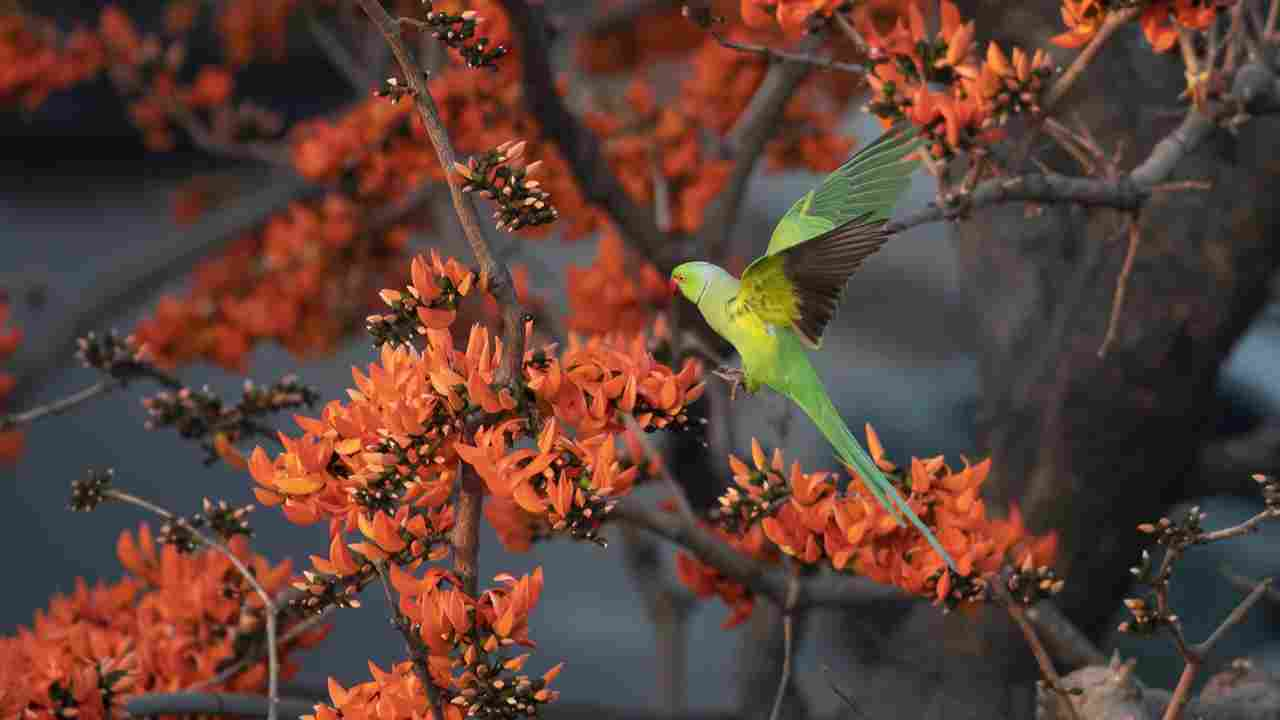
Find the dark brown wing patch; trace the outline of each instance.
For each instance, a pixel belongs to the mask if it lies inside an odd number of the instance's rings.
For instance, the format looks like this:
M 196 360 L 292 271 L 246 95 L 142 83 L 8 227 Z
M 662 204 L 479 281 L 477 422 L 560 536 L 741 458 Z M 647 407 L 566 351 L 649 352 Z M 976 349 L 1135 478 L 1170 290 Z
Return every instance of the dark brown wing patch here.
M 811 239 L 793 246 L 780 253 L 784 260 L 784 272 L 793 285 L 798 307 L 793 326 L 803 340 L 811 347 L 820 347 L 823 334 L 841 300 L 848 279 L 866 257 L 876 252 L 893 235 L 883 230 L 884 220 L 871 220 L 872 213 L 866 213 Z

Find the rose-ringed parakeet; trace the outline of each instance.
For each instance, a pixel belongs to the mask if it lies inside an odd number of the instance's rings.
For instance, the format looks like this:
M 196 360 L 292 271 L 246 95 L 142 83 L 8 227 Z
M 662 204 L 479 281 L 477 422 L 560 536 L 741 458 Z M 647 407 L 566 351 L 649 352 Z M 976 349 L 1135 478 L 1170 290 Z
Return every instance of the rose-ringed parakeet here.
M 731 343 L 741 356 L 742 370 L 722 369 L 718 374 L 754 393 L 762 384 L 791 399 L 807 414 L 833 446 L 838 459 L 855 471 L 872 495 L 901 526 L 904 514 L 953 570 L 956 564 L 926 525 L 918 518 L 845 424 L 811 364 L 807 349 L 820 349 L 824 331 L 840 301 L 849 276 L 892 236 L 882 229 L 920 162 L 911 155 L 923 145 L 909 126 L 897 126 L 860 150 L 791 207 L 776 226 L 765 254 L 750 264 L 739 279 L 717 265 L 699 261 L 681 264 L 671 272 L 672 286 L 696 304 L 711 328 Z

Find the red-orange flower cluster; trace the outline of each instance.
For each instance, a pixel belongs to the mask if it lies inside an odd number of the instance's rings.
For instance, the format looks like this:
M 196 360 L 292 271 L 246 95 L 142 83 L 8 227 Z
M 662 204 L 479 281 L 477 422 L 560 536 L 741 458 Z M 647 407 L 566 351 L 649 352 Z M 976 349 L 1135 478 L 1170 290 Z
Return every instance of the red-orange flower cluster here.
M 566 280 L 568 315 L 565 322 L 569 330 L 590 334 L 603 334 L 611 332 L 638 333 L 651 326 L 655 312 L 669 304 L 671 292 L 655 265 L 633 257 L 615 228 L 611 226 L 602 233 L 598 243 L 597 254 L 591 265 L 583 267 L 571 264 L 567 267 Z
M 185 298 L 166 296 L 159 301 L 153 315 L 139 324 L 134 333 L 160 366 L 170 367 L 199 360 L 209 360 L 243 373 L 248 355 L 255 343 L 272 338 L 299 356 L 328 350 L 362 322 L 376 297 L 376 290 L 398 275 L 407 232 L 401 229 L 364 232 L 359 208 L 342 195 L 330 194 L 320 201 L 296 203 L 230 245 L 221 256 L 210 259 L 196 269 Z
M 433 569 L 420 578 L 392 568 L 391 582 L 400 595 L 399 610 L 407 621 L 420 628 L 421 641 L 427 652 L 427 674 L 440 691 L 445 720 L 461 720 L 465 717 L 536 717 L 539 706 L 555 701 L 559 694 L 548 687 L 563 666 L 559 664 L 537 679 L 519 673 L 529 658 L 528 653 L 508 658 L 498 654 L 501 649 L 517 645 L 533 646 L 528 637 L 528 615 L 538 602 L 543 582 L 541 567 L 519 579 L 503 574 L 494 579 L 501 584 L 474 598 L 462 592 L 458 579 L 449 572 Z M 399 663 L 388 672 L 370 663 L 373 680 L 346 689 L 330 678 L 329 688 L 332 705 L 317 705 L 315 715 L 303 716 L 312 720 L 364 719 L 375 720 L 414 720 L 439 717 L 436 709 L 428 706 L 428 696 L 411 661 Z
M 852 572 L 952 606 L 965 599 L 952 596 L 954 579 L 943 561 L 914 527 L 901 527 L 856 477 L 842 489 L 834 474 L 825 472 L 804 473 L 796 461 L 788 467 L 779 448 L 769 457 L 753 439 L 751 465 L 730 456 L 735 485 L 720 500 L 719 525 L 738 543 L 757 527 L 775 548 L 805 565 L 826 564 L 836 570 Z M 990 460 L 954 472 L 939 456 L 924 460 L 914 458 L 905 474 L 888 461 L 874 431 L 868 426 L 868 446 L 880 467 L 896 481 L 909 506 L 928 525 L 967 578 L 995 572 L 1006 562 L 1021 562 L 1029 555 L 1036 566 L 1051 564 L 1056 546 L 1055 534 L 1035 538 L 1028 533 L 1015 506 L 1005 520 L 989 518 L 979 493 L 990 469 Z M 680 576 L 701 595 L 717 592 L 734 607 L 734 620 L 744 611 L 743 588 L 711 574 L 698 562 L 685 558 Z
M 10 310 L 7 302 L 0 298 L 0 362 L 14 353 L 22 338 L 22 330 L 7 325 Z M 13 462 L 19 457 L 24 446 L 24 433 L 20 430 L 0 430 L 0 462 Z M 16 382 L 14 376 L 0 371 L 0 401 L 12 392 Z
M 122 715 L 124 701 L 136 694 L 177 691 L 215 676 L 226 661 L 237 658 L 236 650 L 247 642 L 257 644 L 264 632 L 261 602 L 225 556 L 211 550 L 182 555 L 172 545 L 158 546 L 145 524 L 136 536 L 125 530 L 117 545 L 120 562 L 130 574 L 117 583 L 90 588 L 80 579 L 71 595 L 54 595 L 47 610 L 37 611 L 32 626 L 0 640 L 0 713 L 7 717 L 73 717 L 96 720 Z M 288 561 L 274 566 L 249 550 L 243 535 L 231 540 L 232 551 L 253 570 L 262 586 L 272 594 L 284 588 L 291 570 Z M 265 659 L 213 689 L 264 693 L 268 676 Z M 316 645 L 328 631 L 324 627 L 304 633 L 281 646 L 281 677 L 290 677 L 297 669 L 288 657 L 296 650 Z
M 1233 5 L 1238 0 L 1157 0 L 1145 4 L 1138 20 L 1145 36 L 1156 52 L 1166 52 L 1178 43 L 1178 26 L 1191 30 L 1207 29 L 1220 9 Z M 1101 28 L 1107 14 L 1127 4 L 1102 0 L 1063 0 L 1061 15 L 1068 30 L 1052 38 L 1053 44 L 1069 48 L 1079 47 L 1089 42 Z

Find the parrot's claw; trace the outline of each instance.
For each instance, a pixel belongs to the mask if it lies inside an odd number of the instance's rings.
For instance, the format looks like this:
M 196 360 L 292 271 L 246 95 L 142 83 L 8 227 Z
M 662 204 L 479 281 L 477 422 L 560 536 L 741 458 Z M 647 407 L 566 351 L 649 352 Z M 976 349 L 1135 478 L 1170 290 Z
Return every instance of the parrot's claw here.
M 729 383 L 731 401 L 736 400 L 736 392 L 740 386 L 745 386 L 746 377 L 744 371 L 740 369 L 726 366 L 722 366 L 712 373 Z M 751 391 L 748 389 L 744 391 L 750 396 Z

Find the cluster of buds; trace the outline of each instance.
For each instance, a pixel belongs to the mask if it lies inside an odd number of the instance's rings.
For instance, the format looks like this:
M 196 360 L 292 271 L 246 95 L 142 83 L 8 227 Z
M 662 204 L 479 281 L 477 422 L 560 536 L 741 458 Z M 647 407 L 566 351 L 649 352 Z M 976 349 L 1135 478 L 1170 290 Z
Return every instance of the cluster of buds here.
M 1132 615 L 1132 619 L 1121 622 L 1118 626 L 1118 630 L 1123 633 L 1142 635 L 1154 634 L 1162 625 L 1172 625 L 1178 622 L 1178 616 L 1170 613 L 1162 613 L 1147 600 L 1139 598 L 1126 598 L 1123 602 Z
M 366 331 L 373 337 L 375 349 L 388 344 L 393 346 L 407 344 L 419 335 L 426 335 L 428 330 L 447 328 L 452 324 L 461 298 L 469 294 L 480 278 L 479 274 L 451 258 L 445 262 L 434 250 L 430 261 L 421 256 L 415 258 L 411 267 L 411 283 L 403 290 L 383 289 L 379 295 L 390 309 L 390 313 L 368 315 L 366 319 Z
M 296 374 L 287 374 L 277 381 L 266 387 L 258 386 L 250 380 L 244 381 L 242 398 L 236 408 L 244 415 L 264 414 L 305 407 L 311 408 L 321 397 L 315 388 L 303 384 Z
M 89 469 L 85 478 L 73 481 L 69 506 L 72 511 L 85 512 L 92 511 L 106 499 L 105 494 L 110 489 L 113 476 L 113 469 L 100 470 Z
M 1138 531 L 1155 536 L 1156 543 L 1173 549 L 1184 548 L 1196 543 L 1199 538 L 1204 532 L 1202 522 L 1207 516 L 1199 506 L 1193 506 L 1187 512 L 1181 522 L 1175 522 L 1166 517 L 1162 517 L 1155 523 L 1143 523 L 1138 526 Z M 1147 554 L 1144 550 L 1144 565 L 1149 563 L 1147 559 Z
M 734 470 L 734 482 L 746 489 L 745 493 L 732 485 L 718 499 L 719 507 L 711 509 L 710 515 L 713 522 L 727 532 L 738 534 L 758 521 L 775 514 L 792 496 L 788 482 L 780 473 L 771 469 L 759 470 L 737 462 L 737 458 L 731 456 L 731 465 Z
M 387 78 L 384 87 L 374 90 L 374 96 L 389 99 L 394 105 L 402 99 L 406 97 L 411 97 L 415 95 L 415 91 L 409 84 L 402 81 L 398 78 L 393 76 Z
M 538 706 L 555 701 L 559 693 L 548 688 L 548 684 L 558 674 L 560 666 L 555 667 L 541 678 L 531 678 L 522 674 L 515 674 L 523 665 L 529 655 L 525 654 L 505 661 L 495 660 L 475 664 L 458 679 L 461 689 L 449 702 L 464 711 L 466 717 L 481 720 L 507 720 L 518 717 L 538 717 Z
M 1060 593 L 1065 586 L 1065 580 L 1059 578 L 1052 569 L 1046 566 L 1036 567 L 1029 552 L 1019 567 L 1008 575 L 1006 586 L 1014 600 L 1024 605 L 1030 605 Z
M 123 382 L 141 375 L 145 370 L 145 350 L 140 347 L 132 335 L 123 337 L 112 331 L 102 335 L 92 332 L 78 339 L 76 356 L 84 366 L 95 369 Z
M 1254 474 L 1252 477 L 1258 484 L 1264 500 L 1265 506 L 1268 510 L 1274 513 L 1280 513 L 1280 482 L 1276 477 L 1263 474 Z
M 270 429 L 255 422 L 253 417 L 313 405 L 320 398 L 316 391 L 299 383 L 295 376 L 290 375 L 264 389 L 246 380 L 241 400 L 230 408 L 207 386 L 197 391 L 184 387 L 176 391 L 165 391 L 143 399 L 142 403 L 149 416 L 144 426 L 149 430 L 164 427 L 174 427 L 184 439 L 198 440 L 206 452 L 205 464 L 214 464 L 219 458 L 238 457 L 233 444 L 249 434 L 272 435 Z
M 499 205 L 494 214 L 498 230 L 514 231 L 523 227 L 549 224 L 558 218 L 558 212 L 551 202 L 550 194 L 532 177 L 541 166 L 541 160 L 521 166 L 516 164 L 522 156 L 526 147 L 526 141 L 508 141 L 482 155 L 470 157 L 466 165 L 455 161 L 454 170 L 464 178 L 463 192 L 477 191 Z
M 378 578 L 377 570 L 373 563 L 367 561 L 362 563 L 357 573 L 349 575 L 323 574 L 311 571 L 303 571 L 303 579 L 291 583 L 294 589 L 301 591 L 301 596 L 293 599 L 290 606 L 305 615 L 319 615 L 330 607 L 347 608 L 359 608 L 361 604 L 358 595 L 364 587 Z
M 992 114 L 998 124 L 1004 125 L 1010 115 L 1025 112 L 1040 113 L 1040 96 L 1056 71 L 1050 57 L 1038 48 L 1033 55 L 1029 55 L 1020 47 L 1013 48 L 1011 58 L 1005 54 L 997 44 L 993 42 L 988 47 L 985 63 L 979 72 L 978 78 L 968 85 L 968 89 L 977 93 L 983 101 L 992 105 Z
M 965 604 L 969 604 L 987 597 L 989 588 L 986 580 L 980 575 L 975 573 L 968 576 L 959 575 L 948 567 L 945 567 L 937 573 L 937 580 L 931 584 L 936 589 L 941 584 L 941 592 L 934 591 L 933 595 L 942 609 L 943 614 L 949 613 Z M 1013 593 L 1013 597 L 1021 599 L 1017 594 Z M 1062 588 L 1060 586 L 1052 592 Z
M 159 543 L 172 545 L 180 552 L 189 553 L 199 548 L 202 542 L 193 530 L 207 527 L 225 542 L 237 535 L 251 536 L 252 532 L 246 516 L 255 509 L 252 504 L 241 506 L 231 506 L 224 500 L 215 503 L 205 497 L 202 501 L 202 512 L 194 514 L 186 518 L 178 518 L 167 521 L 161 526 L 157 539 Z
M 483 19 L 474 11 L 468 10 L 456 15 L 447 12 L 435 11 L 431 0 L 422 0 L 426 14 L 422 27 L 460 54 L 470 67 L 477 68 L 488 67 L 496 70 L 496 61 L 508 53 L 508 49 L 500 44 L 490 47 L 490 40 L 485 37 L 475 37 L 477 28 Z

